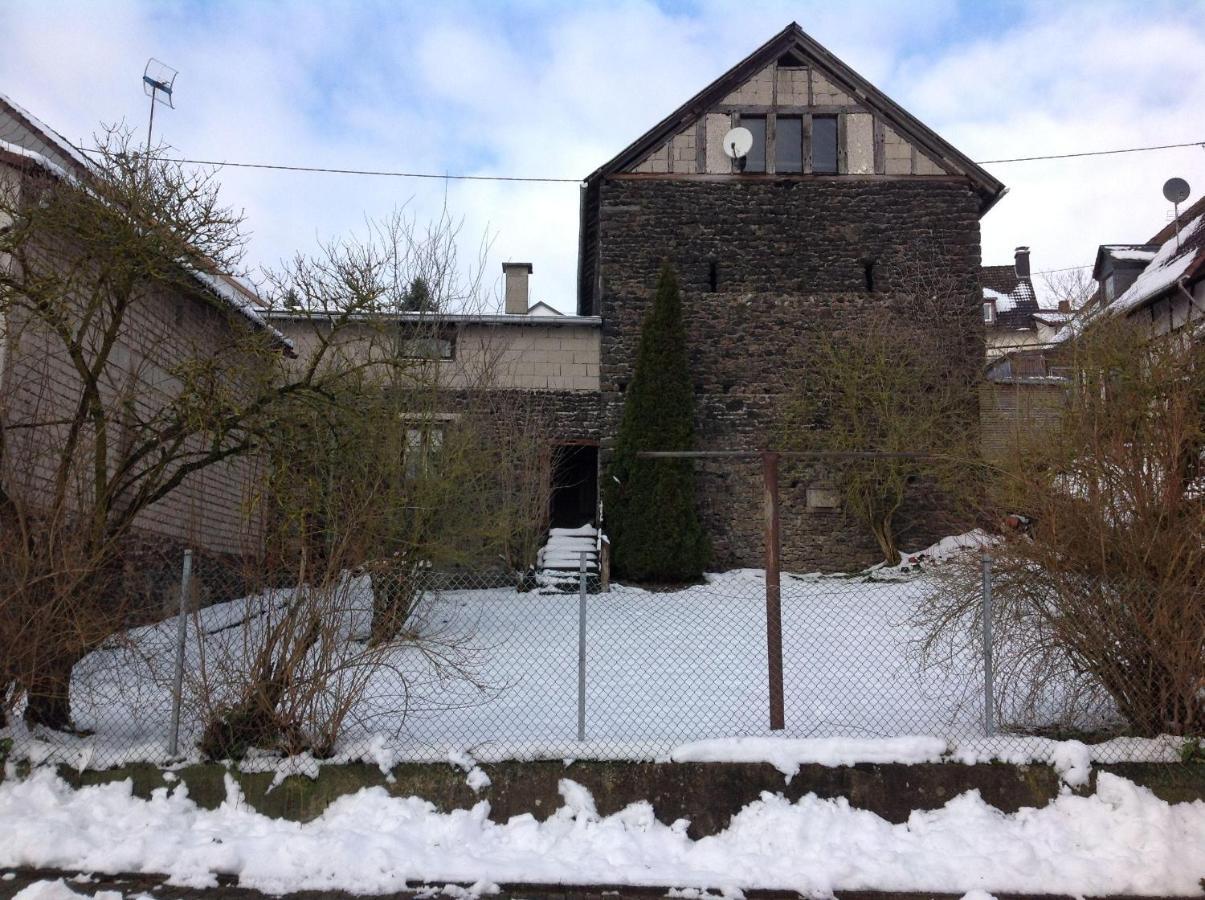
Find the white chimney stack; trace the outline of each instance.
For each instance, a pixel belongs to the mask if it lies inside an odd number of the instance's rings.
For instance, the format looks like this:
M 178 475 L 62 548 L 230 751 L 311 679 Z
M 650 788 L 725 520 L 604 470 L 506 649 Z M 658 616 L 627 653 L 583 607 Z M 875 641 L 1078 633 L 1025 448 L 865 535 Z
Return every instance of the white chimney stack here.
M 533 270 L 532 264 L 525 262 L 504 262 L 502 266 L 504 274 L 504 310 L 506 314 L 519 315 L 526 315 L 530 306 L 529 295 L 529 277 Z

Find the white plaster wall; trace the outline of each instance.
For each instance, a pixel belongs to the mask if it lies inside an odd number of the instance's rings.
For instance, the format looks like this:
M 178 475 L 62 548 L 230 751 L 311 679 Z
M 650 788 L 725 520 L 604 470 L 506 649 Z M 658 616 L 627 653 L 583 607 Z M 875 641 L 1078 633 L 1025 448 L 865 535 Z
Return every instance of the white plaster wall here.
M 847 172 L 851 174 L 874 174 L 874 136 L 873 117 L 869 114 L 858 113 L 845 116 L 845 128 Z

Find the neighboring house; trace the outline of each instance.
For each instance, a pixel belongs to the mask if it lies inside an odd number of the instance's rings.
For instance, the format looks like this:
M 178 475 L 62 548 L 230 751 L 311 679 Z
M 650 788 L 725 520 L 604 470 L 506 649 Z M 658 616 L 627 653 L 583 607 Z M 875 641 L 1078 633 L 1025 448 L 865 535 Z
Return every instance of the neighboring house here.
M 697 448 L 756 450 L 778 444 L 782 407 L 809 376 L 809 363 L 799 352 L 809 337 L 856 323 L 858 308 L 888 302 L 892 273 L 911 264 L 928 264 L 958 283 L 966 298 L 949 314 L 967 316 L 971 328 L 979 320 L 980 218 L 1001 198 L 1004 186 L 792 23 L 586 178 L 582 192 L 577 309 L 580 315 L 600 315 L 604 457 L 617 428 L 626 388 L 631 381 L 640 328 L 664 260 L 672 262 L 680 282 L 697 404 Z M 833 508 L 823 470 L 793 464 L 781 476 L 783 564 L 797 570 L 846 568 L 874 561 L 877 551 L 865 530 Z M 700 509 L 720 565 L 761 565 L 763 549 L 760 473 L 754 465 L 700 464 Z M 724 154 L 723 138 L 735 124 L 750 129 L 754 145 L 742 163 Z
M 1092 273 L 1099 285 L 1096 294 L 1057 335 L 1057 341 L 1072 339 L 1093 321 L 1103 316 L 1121 316 L 1149 327 L 1152 336 L 1185 332 L 1197 336 L 1198 322 L 1205 313 L 1205 194 L 1145 242 L 1140 244 L 1109 244 L 1100 246 Z
M 104 372 L 104 403 L 128 410 L 160 403 L 162 385 L 172 383 L 171 370 L 184 359 L 206 358 L 207 349 L 232 345 L 231 329 L 270 329 L 258 311 L 259 298 L 235 278 L 219 273 L 190 270 L 174 286 L 160 285 L 133 304 L 113 349 L 109 371 Z M 35 508 L 56 463 L 62 422 L 80 401 L 82 381 L 68 359 L 62 344 L 33 322 L 3 320 L 0 311 L 0 424 L 5 430 L 3 473 L 8 490 L 18 489 Z M 188 477 L 176 491 L 148 509 L 136 520 L 143 550 L 158 560 L 169 560 L 174 579 L 178 578 L 179 550 L 188 545 L 204 556 L 237 555 L 258 549 L 259 519 L 247 515 L 249 493 L 256 488 L 254 465 L 247 459 L 221 463 Z M 8 99 L 0 95 L 0 189 L 21 190 L 35 178 L 74 178 L 85 182 L 92 174 L 89 161 L 64 138 Z M 111 447 L 126 439 L 122 434 L 109 435 Z M 0 268 L 14 264 L 0 257 Z M 288 348 L 276 333 L 282 352 Z
M 566 316 L 544 303 L 529 304 L 531 263 L 503 263 L 505 311 L 499 314 L 482 314 L 401 312 L 376 317 L 360 326 L 343 327 L 343 340 L 363 347 L 379 339 L 383 320 L 397 332 L 397 353 L 416 362 L 431 362 L 439 368 L 428 377 L 449 394 L 447 416 L 454 416 L 456 394 L 467 391 L 524 391 L 534 394 L 551 439 L 550 456 L 555 459 L 549 520 L 553 527 L 576 527 L 596 521 L 601 427 L 599 384 L 600 318 L 592 316 Z M 265 315 L 297 347 L 300 359 L 304 359 L 330 321 L 303 311 L 276 309 Z M 413 441 L 437 445 L 441 437 L 415 434 Z
M 1071 318 L 1070 305 L 1063 301 L 1058 309 L 1044 309 L 1039 303 L 1032 281 L 1029 247 L 1016 247 L 1014 265 L 982 267 L 980 276 L 983 290 L 983 314 L 987 363 L 986 376 L 980 395 L 980 423 L 981 445 L 987 460 L 1001 461 L 1024 447 L 1033 434 L 1056 420 L 1063 403 L 1065 381 L 1051 361 L 1047 352 L 1058 330 Z
M 1016 247 L 1014 265 L 982 266 L 980 275 L 983 291 L 983 314 L 986 333 L 986 352 L 989 362 L 1004 357 L 1024 357 L 1012 367 L 1025 374 L 1046 374 L 1029 368 L 1040 364 L 1040 351 L 1051 343 L 1058 331 L 1073 315 L 1069 301 L 1060 301 L 1056 308 L 1046 308 L 1040 304 L 1031 277 L 1029 247 Z

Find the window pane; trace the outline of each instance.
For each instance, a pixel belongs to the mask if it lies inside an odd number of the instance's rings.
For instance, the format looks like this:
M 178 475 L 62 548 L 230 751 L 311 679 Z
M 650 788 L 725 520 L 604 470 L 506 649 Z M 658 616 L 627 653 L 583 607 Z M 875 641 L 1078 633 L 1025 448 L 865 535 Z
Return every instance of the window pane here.
M 399 353 L 404 358 L 431 360 L 449 360 L 453 358 L 453 346 L 451 340 L 443 338 L 429 337 L 410 337 L 401 339 L 399 346 Z
M 813 118 L 812 133 L 812 166 L 813 172 L 822 173 L 836 173 L 838 169 L 837 160 L 838 156 L 837 121 L 836 116 L 818 116 Z
M 798 117 L 778 117 L 776 121 L 775 136 L 775 153 L 776 173 L 802 173 L 802 119 Z
M 752 147 L 746 157 L 745 166 L 745 171 L 752 172 L 766 172 L 766 121 L 765 117 L 741 117 L 740 125 L 746 128 L 752 133 L 753 139 Z

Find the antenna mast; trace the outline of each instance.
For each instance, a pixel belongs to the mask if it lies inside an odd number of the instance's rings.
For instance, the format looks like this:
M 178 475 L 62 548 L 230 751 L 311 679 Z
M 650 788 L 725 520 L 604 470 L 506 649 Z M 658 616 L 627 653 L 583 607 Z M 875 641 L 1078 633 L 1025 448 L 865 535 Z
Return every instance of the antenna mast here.
M 142 77 L 144 92 L 150 99 L 150 105 L 146 151 L 148 155 L 151 147 L 155 106 L 157 102 L 162 104 L 174 109 L 173 96 L 173 87 L 178 71 L 151 57 L 147 63 Z

